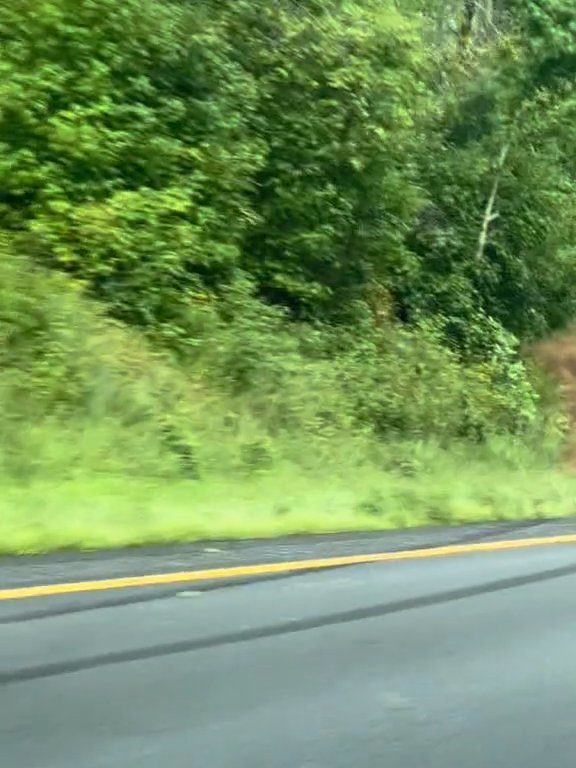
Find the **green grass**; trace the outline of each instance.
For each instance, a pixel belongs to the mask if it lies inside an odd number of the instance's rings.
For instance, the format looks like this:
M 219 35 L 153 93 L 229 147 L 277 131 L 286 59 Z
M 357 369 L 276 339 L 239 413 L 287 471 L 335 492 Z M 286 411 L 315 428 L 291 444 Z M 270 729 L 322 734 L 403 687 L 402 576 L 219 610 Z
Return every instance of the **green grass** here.
M 575 511 L 576 477 L 551 469 L 506 466 L 502 461 L 470 460 L 470 455 L 436 455 L 435 467 L 414 468 L 406 465 L 397 470 L 378 470 L 374 466 L 344 470 L 322 476 L 288 467 L 249 477 L 211 477 L 199 481 L 128 479 L 123 477 L 82 475 L 60 482 L 36 478 L 24 484 L 5 483 L 0 491 L 0 553 L 42 553 L 62 549 L 94 549 L 203 540 L 271 537 L 289 534 L 388 529 L 430 524 L 457 524 L 477 521 L 529 519 L 569 515 Z
M 247 298 L 233 323 L 211 325 L 191 364 L 158 349 L 138 331 L 107 320 L 102 309 L 87 301 L 67 278 L 33 268 L 27 260 L 11 258 L 0 249 L 0 528 L 0 553 L 33 553 L 69 548 L 89 549 L 226 538 L 269 537 L 288 534 L 396 528 L 421 525 L 566 515 L 575 511 L 576 478 L 557 469 L 557 447 L 563 428 L 558 415 L 515 368 L 506 365 L 499 371 L 466 368 L 431 337 L 390 327 L 374 352 L 369 344 L 341 357 L 297 352 L 296 335 L 265 314 L 267 325 L 258 320 L 263 307 Z M 479 445 L 477 435 L 508 434 Z M 318 341 L 309 328 L 311 347 Z M 510 371 L 521 380 L 510 383 Z M 455 438 L 467 433 L 468 442 Z

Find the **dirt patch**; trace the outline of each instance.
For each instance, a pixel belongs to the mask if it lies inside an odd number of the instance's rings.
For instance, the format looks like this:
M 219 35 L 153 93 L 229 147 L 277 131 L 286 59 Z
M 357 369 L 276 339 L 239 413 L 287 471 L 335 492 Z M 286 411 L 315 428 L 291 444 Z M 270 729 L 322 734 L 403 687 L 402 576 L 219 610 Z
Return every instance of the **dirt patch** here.
M 536 345 L 531 349 L 531 353 L 547 375 L 559 383 L 566 417 L 569 424 L 569 432 L 565 452 L 565 458 L 569 466 L 576 470 L 576 331 L 572 331 L 557 336 Z

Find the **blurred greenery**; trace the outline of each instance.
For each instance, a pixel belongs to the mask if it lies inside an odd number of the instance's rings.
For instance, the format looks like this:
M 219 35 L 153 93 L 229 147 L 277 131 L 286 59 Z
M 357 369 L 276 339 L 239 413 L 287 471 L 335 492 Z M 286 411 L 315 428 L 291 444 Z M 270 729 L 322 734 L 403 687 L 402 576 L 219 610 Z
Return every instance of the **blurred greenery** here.
M 0 548 L 4 551 L 38 551 L 66 546 L 92 547 L 216 536 L 246 536 L 570 513 L 574 482 L 557 458 L 570 425 L 555 388 L 522 350 L 573 320 L 576 297 L 574 124 L 575 10 L 564 0 L 477 2 L 471 17 L 466 3 L 377 0 L 284 0 L 264 5 L 256 0 L 0 0 L 0 485 Z

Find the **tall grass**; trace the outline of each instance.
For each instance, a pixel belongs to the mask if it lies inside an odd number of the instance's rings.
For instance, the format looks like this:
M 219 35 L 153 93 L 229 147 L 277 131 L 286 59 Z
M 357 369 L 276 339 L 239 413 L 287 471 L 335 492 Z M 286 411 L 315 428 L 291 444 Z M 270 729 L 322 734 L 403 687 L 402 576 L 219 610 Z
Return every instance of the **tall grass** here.
M 285 464 L 261 472 L 242 475 L 208 475 L 199 480 L 146 476 L 132 477 L 88 470 L 63 479 L 42 475 L 26 483 L 3 482 L 0 488 L 0 553 L 33 553 L 65 548 L 89 549 L 199 540 L 263 537 L 287 534 L 363 530 L 379 530 L 429 524 L 454 524 L 478 521 L 536 519 L 574 513 L 576 478 L 551 467 L 539 466 L 516 452 L 512 461 L 502 462 L 502 447 L 478 454 L 464 449 L 447 451 L 433 445 L 390 445 L 383 463 L 332 463 L 321 472 L 304 471 L 296 465 Z M 415 466 L 413 456 L 420 456 L 420 463 Z
M 38 269 L 7 251 L 0 264 L 0 553 L 39 552 L 63 548 L 96 548 L 201 539 L 270 536 L 291 533 L 388 528 L 424 524 L 554 516 L 572 512 L 576 480 L 555 468 L 560 433 L 553 408 L 538 405 L 538 395 L 520 364 L 499 361 L 466 367 L 438 343 L 433 328 L 409 332 L 393 327 L 349 339 L 346 332 L 289 327 L 281 315 L 259 304 L 242 285 L 224 299 L 226 312 L 206 305 L 191 309 L 190 326 L 197 329 L 189 355 L 177 360 L 134 331 L 110 321 L 68 279 Z

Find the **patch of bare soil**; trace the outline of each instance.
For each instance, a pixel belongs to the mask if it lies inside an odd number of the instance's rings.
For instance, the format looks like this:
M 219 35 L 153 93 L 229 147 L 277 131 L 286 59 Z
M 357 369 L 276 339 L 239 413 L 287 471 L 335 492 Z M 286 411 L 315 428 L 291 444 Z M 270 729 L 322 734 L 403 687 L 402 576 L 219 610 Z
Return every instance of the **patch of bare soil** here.
M 567 463 L 571 468 L 576 470 L 576 331 L 572 331 L 551 338 L 534 346 L 531 351 L 539 365 L 543 368 L 544 372 L 559 383 L 566 416 L 569 424 L 569 433 L 566 445 L 565 456 Z

